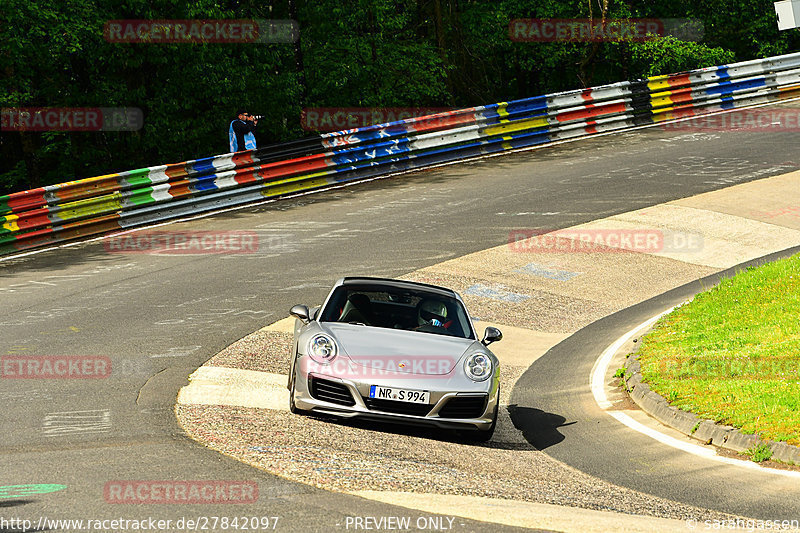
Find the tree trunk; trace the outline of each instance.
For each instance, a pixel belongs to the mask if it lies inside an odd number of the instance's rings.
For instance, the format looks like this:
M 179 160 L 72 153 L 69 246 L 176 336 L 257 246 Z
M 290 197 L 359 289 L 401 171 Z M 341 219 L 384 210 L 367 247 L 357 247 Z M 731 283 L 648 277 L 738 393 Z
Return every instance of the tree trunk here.
M 296 0 L 288 0 L 288 11 L 291 20 L 298 24 L 298 32 L 296 41 L 294 43 L 294 50 L 295 70 L 297 74 L 300 87 L 299 100 L 301 107 L 305 104 L 307 94 L 307 90 L 304 69 L 303 55 L 301 43 L 301 31 L 299 27 L 299 21 Z
M 446 34 L 443 22 L 441 3 L 441 0 L 434 0 L 435 20 L 435 25 L 438 51 L 441 59 L 445 74 L 445 80 L 448 93 L 450 100 L 449 104 L 453 105 L 453 87 L 449 72 L 447 68 L 448 64 L 446 40 Z
M 593 62 L 597 55 L 601 43 L 598 41 L 593 42 L 588 55 L 584 59 L 579 62 L 579 79 L 583 87 L 587 87 L 591 84 L 592 74 L 587 72 L 587 66 L 593 66 Z M 608 0 L 602 0 L 601 11 L 601 24 L 605 23 L 608 10 Z M 591 28 L 593 23 L 592 0 L 589 0 L 589 23 Z
M 26 189 L 31 189 L 39 187 L 42 181 L 41 171 L 36 154 L 36 144 L 34 138 L 36 134 L 27 132 L 19 132 L 23 155 L 27 171 L 28 177 Z

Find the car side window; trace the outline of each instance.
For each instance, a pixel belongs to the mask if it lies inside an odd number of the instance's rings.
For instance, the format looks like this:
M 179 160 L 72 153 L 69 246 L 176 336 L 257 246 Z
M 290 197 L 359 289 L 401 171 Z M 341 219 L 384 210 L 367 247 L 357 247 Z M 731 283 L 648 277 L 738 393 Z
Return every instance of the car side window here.
M 344 309 L 346 298 L 346 290 L 339 286 L 331 297 L 322 314 L 320 317 L 320 322 L 327 322 L 338 321 Z

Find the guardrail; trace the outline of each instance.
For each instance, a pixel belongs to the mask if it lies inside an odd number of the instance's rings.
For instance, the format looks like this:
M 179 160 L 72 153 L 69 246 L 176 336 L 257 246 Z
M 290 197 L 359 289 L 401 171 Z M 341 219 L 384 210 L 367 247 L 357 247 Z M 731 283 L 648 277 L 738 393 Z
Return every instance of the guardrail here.
M 476 107 L 317 136 L 258 149 L 185 162 L 139 169 L 47 186 L 0 197 L 0 255 L 218 209 L 364 178 L 374 177 L 568 139 L 800 96 L 800 53 L 786 55 L 601 86 Z

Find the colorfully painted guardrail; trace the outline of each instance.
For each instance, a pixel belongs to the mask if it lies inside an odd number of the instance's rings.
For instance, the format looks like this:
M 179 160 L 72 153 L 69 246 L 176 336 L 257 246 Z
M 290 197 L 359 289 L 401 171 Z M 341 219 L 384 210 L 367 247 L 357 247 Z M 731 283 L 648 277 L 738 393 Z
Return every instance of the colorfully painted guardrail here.
M 254 150 L 88 178 L 0 196 L 0 255 L 41 246 L 141 226 L 164 220 L 244 204 L 339 183 L 405 171 L 578 137 L 800 96 L 800 53 L 688 71 L 687 72 L 470 108 L 396 122 L 330 133 Z

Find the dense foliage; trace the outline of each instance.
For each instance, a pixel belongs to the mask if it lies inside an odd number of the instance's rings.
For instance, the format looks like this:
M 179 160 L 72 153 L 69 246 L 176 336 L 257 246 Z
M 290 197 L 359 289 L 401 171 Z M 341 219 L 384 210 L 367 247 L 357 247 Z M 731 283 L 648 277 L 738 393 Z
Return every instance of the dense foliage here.
M 165 0 L 4 0 L 0 16 L 0 69 L 0 107 L 137 107 L 144 112 L 144 128 L 135 132 L 3 132 L 0 136 L 0 194 L 110 172 L 227 152 L 227 128 L 235 109 L 242 105 L 265 117 L 258 137 L 260 145 L 306 135 L 299 118 L 304 107 L 463 106 L 482 104 L 793 51 L 798 41 L 795 32 L 778 32 L 771 4 L 753 0 L 622 2 L 618 0 L 326 0 L 304 1 L 200 0 L 180 6 Z M 301 29 L 299 43 L 211 44 L 116 43 L 105 40 L 102 26 L 110 19 L 249 19 L 296 19 Z M 699 18 L 705 30 L 701 41 L 693 42 L 667 37 L 645 42 L 515 42 L 509 36 L 509 21 L 522 18 L 596 18 Z

